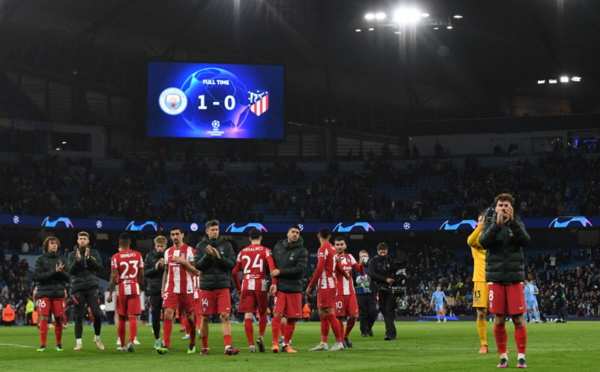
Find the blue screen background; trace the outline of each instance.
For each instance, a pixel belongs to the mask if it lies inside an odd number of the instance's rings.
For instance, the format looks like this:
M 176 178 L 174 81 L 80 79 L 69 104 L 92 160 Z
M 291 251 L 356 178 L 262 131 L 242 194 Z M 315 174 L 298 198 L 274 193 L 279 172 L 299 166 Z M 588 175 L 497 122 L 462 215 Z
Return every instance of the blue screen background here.
M 247 65 L 165 62 L 148 62 L 148 98 L 147 135 L 153 137 L 215 138 L 264 139 L 284 139 L 284 75 L 283 66 L 269 65 Z M 218 137 L 211 133 L 216 129 L 211 124 L 214 119 L 209 111 L 215 109 L 209 93 L 205 95 L 207 111 L 199 111 L 201 118 L 192 123 L 188 120 L 190 116 L 190 110 L 196 110 L 197 94 L 188 97 L 188 108 L 185 113 L 177 115 L 169 115 L 162 110 L 159 104 L 159 97 L 166 88 L 176 88 L 181 89 L 187 79 L 197 72 L 209 68 L 224 70 L 236 76 L 238 80 L 238 86 L 243 86 L 249 91 L 269 91 L 269 101 L 268 110 L 259 116 L 249 110 L 246 96 L 245 102 L 236 101 L 237 112 L 244 112 L 239 117 L 245 120 L 235 124 L 231 121 L 222 122 L 216 130 L 222 132 Z M 215 108 L 224 107 L 222 103 Z

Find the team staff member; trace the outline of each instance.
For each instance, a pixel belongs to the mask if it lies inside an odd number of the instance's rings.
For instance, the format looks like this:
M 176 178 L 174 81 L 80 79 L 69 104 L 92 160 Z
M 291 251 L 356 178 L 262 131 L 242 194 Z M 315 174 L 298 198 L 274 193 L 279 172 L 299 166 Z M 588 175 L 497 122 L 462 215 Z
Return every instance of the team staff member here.
M 371 277 L 376 283 L 378 288 L 379 304 L 379 308 L 384 318 L 386 333 L 384 340 L 388 341 L 396 339 L 395 314 L 395 310 L 397 306 L 398 296 L 392 291 L 391 286 L 395 284 L 395 279 L 391 277 L 385 269 L 391 266 L 388 255 L 388 245 L 383 242 L 378 244 L 377 249 L 378 255 L 373 258 L 369 263 L 369 272 Z
M 231 244 L 219 236 L 219 220 L 213 220 L 206 223 L 206 234 L 201 242 L 196 247 L 196 253 L 194 259 L 194 266 L 201 272 L 200 281 L 200 298 L 202 305 L 201 339 L 203 348 L 200 355 L 207 355 L 209 351 L 208 339 L 210 315 L 219 314 L 222 324 L 222 330 L 225 347 L 224 355 L 232 355 L 239 354 L 239 349 L 231 347 L 231 326 L 230 322 L 231 302 L 230 291 L 231 271 L 236 265 L 236 256 Z
M 74 303 L 75 334 L 76 340 L 76 345 L 74 350 L 78 351 L 83 349 L 82 344 L 83 320 L 84 314 L 88 306 L 91 310 L 94 318 L 94 330 L 95 334 L 94 341 L 97 345 L 98 349 L 104 350 L 104 346 L 100 339 L 102 312 L 100 308 L 98 292 L 99 285 L 98 284 L 97 272 L 102 269 L 102 261 L 98 252 L 89 246 L 90 241 L 88 232 L 83 231 L 78 233 L 78 244 L 68 257 L 67 270 L 72 276 L 71 291 Z
M 46 350 L 46 344 L 48 328 L 48 320 L 51 312 L 55 317 L 55 325 L 54 329 L 56 341 L 56 351 L 64 351 L 62 347 L 62 317 L 64 313 L 64 295 L 67 282 L 69 278 L 69 272 L 65 266 L 64 259 L 58 252 L 60 245 L 58 238 L 51 236 L 45 239 L 43 243 L 43 253 L 36 259 L 34 267 L 34 279 L 37 284 L 37 296 L 40 298 L 38 304 L 38 310 L 41 314 L 40 333 L 41 347 L 36 351 L 43 352 Z
M 273 345 L 271 349 L 274 353 L 279 352 L 278 340 L 282 319 L 285 316 L 287 320 L 284 337 L 282 351 L 289 353 L 298 353 L 290 347 L 290 341 L 293 335 L 295 328 L 296 320 L 302 318 L 302 300 L 303 278 L 308 262 L 308 252 L 300 235 L 300 228 L 294 225 L 289 228 L 287 234 L 287 238 L 278 242 L 273 249 L 273 256 L 277 269 L 271 271 L 271 276 L 277 279 L 277 285 L 273 284 L 270 289 L 269 293 L 275 296 L 275 305 L 272 323 Z
M 376 302 L 374 290 L 371 285 L 371 280 L 369 276 L 369 270 L 368 266 L 369 260 L 369 253 L 365 250 L 360 250 L 359 255 L 360 265 L 364 267 L 365 275 L 363 276 L 356 276 L 356 282 L 355 289 L 359 311 L 359 316 L 361 335 L 362 337 L 373 336 L 372 328 L 377 318 L 378 312 L 376 306 Z
M 486 318 L 488 310 L 489 298 L 489 288 L 488 283 L 485 278 L 485 261 L 486 251 L 479 243 L 479 238 L 481 234 L 483 226 L 483 217 L 484 213 L 481 213 L 478 218 L 478 225 L 471 235 L 467 238 L 467 244 L 471 247 L 471 251 L 474 261 L 473 282 L 474 286 L 473 295 L 473 306 L 477 312 L 477 319 L 476 323 L 481 345 L 479 353 L 488 353 L 487 334 L 487 325 Z
M 526 231 L 523 222 L 513 213 L 514 198 L 508 193 L 498 194 L 494 200 L 496 217 L 485 223 L 479 241 L 480 245 L 486 248 L 486 279 L 489 283 L 490 297 L 490 312 L 495 315 L 494 333 L 500 358 L 499 368 L 508 368 L 507 343 L 507 335 L 505 327 L 507 309 L 512 318 L 515 328 L 515 338 L 518 354 L 517 368 L 527 368 L 525 357 L 527 338 L 526 328 L 523 314 L 526 308 L 522 283 L 525 279 L 523 248 L 530 241 L 530 237 Z
M 147 254 L 144 263 L 145 270 L 144 275 L 148 282 L 146 290 L 146 295 L 149 296 L 150 304 L 152 308 L 152 326 L 155 339 L 155 349 L 161 347 L 160 329 L 161 325 L 161 320 L 162 304 L 163 300 L 161 296 L 162 282 L 165 267 L 164 258 L 164 252 L 167 246 L 167 238 L 163 236 L 157 236 L 154 240 L 155 249 Z

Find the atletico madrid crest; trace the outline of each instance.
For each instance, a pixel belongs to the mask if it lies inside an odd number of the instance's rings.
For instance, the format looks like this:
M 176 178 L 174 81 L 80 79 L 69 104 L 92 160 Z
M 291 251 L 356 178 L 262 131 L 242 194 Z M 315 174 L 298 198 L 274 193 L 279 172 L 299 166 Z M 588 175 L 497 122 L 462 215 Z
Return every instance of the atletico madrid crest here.
M 268 91 L 261 91 L 257 90 L 256 92 L 249 92 L 249 108 L 255 115 L 259 116 L 268 110 L 269 106 L 269 95 Z

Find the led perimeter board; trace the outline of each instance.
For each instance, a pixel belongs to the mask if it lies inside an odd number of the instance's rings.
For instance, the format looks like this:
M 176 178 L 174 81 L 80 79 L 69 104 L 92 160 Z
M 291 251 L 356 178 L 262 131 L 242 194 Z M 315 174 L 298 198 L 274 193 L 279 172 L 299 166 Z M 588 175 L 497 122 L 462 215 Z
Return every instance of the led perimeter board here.
M 147 135 L 151 137 L 217 138 L 254 139 L 284 139 L 284 68 L 279 65 L 249 65 L 202 63 L 162 62 L 148 62 L 148 115 Z

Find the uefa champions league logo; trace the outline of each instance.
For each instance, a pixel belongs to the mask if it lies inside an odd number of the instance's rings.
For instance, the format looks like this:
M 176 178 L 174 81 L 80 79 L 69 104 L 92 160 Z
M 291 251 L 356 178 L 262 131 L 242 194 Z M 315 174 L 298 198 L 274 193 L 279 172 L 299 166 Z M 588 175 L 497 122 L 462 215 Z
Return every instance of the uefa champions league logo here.
M 223 135 L 224 133 L 224 131 L 219 130 L 221 124 L 219 120 L 213 120 L 211 123 L 211 125 L 213 129 L 210 131 L 208 131 L 208 134 L 213 137 L 219 137 Z

